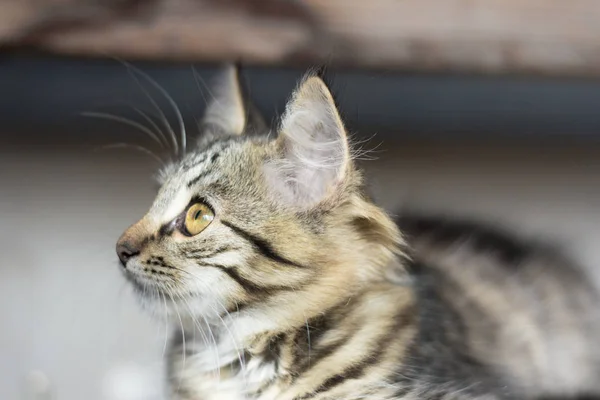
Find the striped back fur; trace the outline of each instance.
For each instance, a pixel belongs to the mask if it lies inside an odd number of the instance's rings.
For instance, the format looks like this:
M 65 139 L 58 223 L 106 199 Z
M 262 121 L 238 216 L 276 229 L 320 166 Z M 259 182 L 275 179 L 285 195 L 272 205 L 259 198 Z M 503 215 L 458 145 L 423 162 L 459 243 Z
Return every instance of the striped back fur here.
M 585 284 L 561 271 L 538 286 L 534 277 L 541 265 L 521 275 L 513 272 L 523 260 L 503 259 L 462 246 L 456 253 L 457 238 L 440 240 L 421 224 L 404 220 L 414 246 L 406 245 L 396 223 L 364 194 L 362 176 L 353 161 L 346 132 L 328 88 L 319 77 L 308 74 L 290 99 L 277 131 L 269 131 L 251 110 L 240 86 L 236 69 L 230 66 L 223 71 L 206 112 L 197 148 L 161 172 L 161 189 L 146 215 L 124 232 L 117 245 L 123 272 L 147 310 L 170 321 L 174 328 L 168 359 L 169 398 L 185 400 L 230 399 L 294 400 L 309 399 L 469 399 L 532 398 L 540 394 L 576 392 L 576 388 L 595 389 L 589 384 L 597 354 L 576 347 L 589 337 L 581 330 L 594 324 L 580 317 L 597 300 Z M 187 225 L 192 207 L 200 205 L 207 218 L 197 233 Z M 567 296 L 570 289 L 560 288 L 558 279 L 566 285 L 579 285 L 581 298 L 571 304 Z M 572 366 L 580 377 L 564 376 Z M 553 369 L 552 364 L 559 361 L 566 364 Z

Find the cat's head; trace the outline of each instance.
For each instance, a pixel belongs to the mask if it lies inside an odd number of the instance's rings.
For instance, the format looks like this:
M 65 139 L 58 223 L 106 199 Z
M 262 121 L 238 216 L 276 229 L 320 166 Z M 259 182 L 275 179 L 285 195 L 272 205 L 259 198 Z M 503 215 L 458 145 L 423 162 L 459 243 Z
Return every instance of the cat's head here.
M 269 130 L 250 114 L 234 67 L 228 67 L 221 74 L 203 120 L 198 147 L 161 173 L 161 190 L 147 214 L 127 230 L 118 241 L 117 250 L 124 274 L 148 306 L 155 310 L 217 317 L 226 313 L 247 313 L 256 317 L 268 315 L 284 324 L 288 315 L 299 313 L 301 320 L 348 296 L 365 281 L 378 278 L 382 269 L 394 256 L 401 242 L 397 229 L 384 212 L 370 202 L 363 193 L 361 175 L 354 164 L 346 131 L 327 86 L 315 74 L 305 77 L 291 97 L 277 129 Z

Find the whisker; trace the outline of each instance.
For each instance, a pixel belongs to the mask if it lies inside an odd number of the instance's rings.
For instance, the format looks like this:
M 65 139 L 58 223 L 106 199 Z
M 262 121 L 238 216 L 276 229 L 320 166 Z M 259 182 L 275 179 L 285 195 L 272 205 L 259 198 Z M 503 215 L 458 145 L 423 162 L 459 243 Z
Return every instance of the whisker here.
M 205 95 L 203 90 L 200 86 L 200 83 L 207 90 L 210 96 L 218 103 L 218 101 L 204 81 L 195 68 L 193 66 L 191 67 L 192 71 L 193 77 L 199 92 L 203 99 L 206 104 L 208 101 Z
M 152 285 L 151 290 L 151 295 L 153 300 L 157 298 L 159 302 L 161 300 L 160 293 L 155 285 Z M 159 324 L 156 324 L 156 335 L 155 335 L 157 339 L 160 337 L 160 333 L 161 327 Z
M 161 116 L 154 113 L 150 113 L 137 107 L 129 102 L 123 101 L 118 101 L 117 103 L 131 109 L 141 116 L 144 120 L 148 122 L 154 130 L 153 132 L 157 134 L 163 144 L 169 149 L 170 144 L 168 136 L 157 124 L 155 121 L 155 118 L 159 120 L 159 122 L 163 122 Z M 134 78 L 133 78 L 140 88 L 141 84 Z M 148 95 L 147 93 L 144 94 Z
M 238 358 L 244 379 L 245 386 L 247 387 L 247 373 L 245 360 L 240 351 L 240 347 L 236 339 L 236 338 L 220 315 L 220 313 L 211 306 L 211 308 L 221 322 L 231 338 L 234 344 L 235 348 Z M 226 314 L 230 315 L 228 311 L 219 303 L 226 313 Z
M 169 146 L 169 143 L 165 134 L 164 133 L 156 123 L 152 117 L 142 110 L 134 106 L 129 106 L 149 123 L 155 130 L 158 135 L 161 139 L 165 146 Z
M 162 292 L 162 297 L 165 310 L 165 337 L 163 346 L 162 359 L 164 360 L 165 355 L 167 346 L 168 338 L 168 330 L 169 332 L 168 325 L 168 308 L 166 302 L 166 295 Z M 161 293 L 157 288 L 157 292 L 159 293 L 159 297 Z
M 160 120 L 167 130 L 170 135 L 174 147 L 176 157 L 179 151 L 178 148 L 179 146 L 176 137 L 176 135 L 164 113 L 154 99 L 142 84 L 138 78 L 133 72 L 137 72 L 139 74 L 141 71 L 129 63 L 117 57 L 112 56 L 112 58 L 124 65 L 127 69 L 130 76 L 135 81 L 139 88 L 159 114 Z M 144 72 L 140 74 L 144 77 Z M 149 80 L 153 83 L 152 79 Z
M 207 98 L 204 93 L 203 89 L 199 86 L 202 81 L 202 84 L 213 98 L 220 108 L 221 106 L 217 99 L 212 94 L 210 90 L 196 70 L 193 66 L 191 68 L 193 77 L 197 87 L 198 91 L 202 98 L 205 105 L 208 106 L 208 102 Z M 202 122 L 200 118 L 194 117 L 196 127 L 201 128 Z
M 164 88 L 146 73 L 130 64 L 131 63 L 123 62 L 129 70 L 134 72 L 145 79 L 149 83 L 164 96 L 171 106 L 177 118 L 180 130 L 181 142 L 181 154 L 179 154 L 179 148 L 175 133 L 169 124 L 169 131 L 172 133 L 175 146 L 176 155 L 183 156 L 186 151 L 186 133 L 184 121 L 181 113 L 176 103 Z M 152 99 L 152 103 L 158 108 L 156 104 Z M 167 119 L 161 111 L 165 121 Z M 144 93 L 148 94 L 144 89 Z
M 131 126 L 145 133 L 149 136 L 155 141 L 162 147 L 164 147 L 163 143 L 155 133 L 142 124 L 133 120 L 120 116 L 102 112 L 84 112 L 80 115 L 87 117 L 98 118 L 103 119 L 110 120 L 123 123 L 123 124 Z
M 205 340 L 205 345 L 208 345 L 207 341 L 207 337 L 205 336 L 202 328 L 199 323 L 196 319 L 190 304 L 189 303 L 183 295 L 179 293 L 177 293 L 178 297 L 184 302 L 189 312 L 190 317 L 195 326 L 197 327 L 203 336 Z M 179 270 L 182 272 L 186 272 L 191 275 L 192 274 L 188 272 L 183 270 Z
M 160 107 L 153 98 L 150 94 L 143 86 L 137 77 L 130 70 L 129 73 L 132 78 L 136 82 L 140 89 L 146 96 L 150 102 L 157 111 L 159 115 L 161 121 L 167 130 L 171 138 L 175 155 L 179 152 L 179 147 L 176 135 L 164 113 Z
M 217 363 L 217 377 L 220 382 L 221 376 L 221 369 L 219 351 L 218 345 L 215 337 L 212 331 L 212 329 L 208 321 L 205 316 L 201 315 L 207 326 L 209 333 L 210 336 L 214 344 L 215 352 Z
M 146 282 L 144 280 L 142 287 L 143 285 L 143 294 L 142 298 L 144 299 L 148 298 L 146 296 L 147 285 L 148 286 Z
M 200 325 L 200 323 L 195 317 L 192 309 L 188 301 L 181 295 L 178 295 L 183 301 L 188 309 L 193 322 L 200 332 L 202 336 L 203 342 L 207 348 L 213 347 L 216 355 L 217 363 L 217 368 L 215 368 L 217 376 L 215 377 L 220 381 L 220 366 L 218 349 L 215 341 L 214 348 L 209 341 L 209 339 L 204 330 Z M 205 319 L 204 321 L 210 332 L 210 327 Z
M 177 309 L 176 304 L 172 292 L 169 288 L 169 284 L 163 284 L 163 286 L 169 295 L 174 305 L 173 309 L 174 309 L 179 319 L 182 336 L 182 369 L 186 370 L 185 369 L 186 357 L 186 344 L 185 331 L 180 313 Z M 177 391 L 179 390 L 181 383 L 181 379 L 179 379 Z
M 311 344 L 310 331 L 308 321 L 305 315 L 304 316 L 307 333 L 308 354 L 308 363 L 310 367 L 311 355 Z
M 210 324 L 205 316 L 201 315 L 201 317 L 204 321 L 205 324 L 208 329 L 209 334 L 213 344 L 214 344 L 215 356 L 217 362 L 217 366 L 216 370 L 218 381 L 221 377 L 221 371 L 219 351 L 218 344 L 216 339 L 212 331 Z M 176 268 L 179 271 L 187 274 L 193 278 L 200 278 L 195 274 L 191 272 L 182 269 Z M 208 336 L 207 339 L 208 342 Z M 193 315 L 192 318 L 193 320 Z
M 133 144 L 125 143 L 116 143 L 114 144 L 100 146 L 94 150 L 104 150 L 124 148 L 128 149 L 132 149 L 143 153 L 151 157 L 158 162 L 164 167 L 166 162 L 150 150 L 142 146 Z

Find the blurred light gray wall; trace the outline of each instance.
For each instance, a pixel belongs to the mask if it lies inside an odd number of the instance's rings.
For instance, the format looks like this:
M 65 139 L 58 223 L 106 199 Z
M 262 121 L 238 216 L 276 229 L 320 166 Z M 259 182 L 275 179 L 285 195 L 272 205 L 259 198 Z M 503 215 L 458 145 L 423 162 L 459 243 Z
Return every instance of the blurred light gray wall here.
M 121 276 L 114 251 L 114 244 L 121 232 L 145 212 L 154 195 L 154 163 L 132 153 L 94 154 L 84 148 L 47 153 L 34 151 L 2 152 L 0 158 L 0 181 L 2 186 L 0 248 L 3 260 L 0 270 L 0 316 L 3 324 L 0 333 L 0 399 L 24 399 L 27 379 L 34 371 L 42 371 L 50 381 L 57 400 L 148 400 L 161 398 L 161 364 L 165 330 L 163 321 L 152 321 L 141 313 Z M 391 210 L 408 205 L 424 209 L 449 210 L 507 222 L 528 234 L 558 240 L 591 267 L 597 266 L 600 259 L 600 202 L 600 163 L 597 148 L 535 148 L 444 146 L 408 142 L 381 152 L 379 160 L 366 162 L 376 199 Z M 595 268 L 595 275 L 600 277 L 600 268 Z

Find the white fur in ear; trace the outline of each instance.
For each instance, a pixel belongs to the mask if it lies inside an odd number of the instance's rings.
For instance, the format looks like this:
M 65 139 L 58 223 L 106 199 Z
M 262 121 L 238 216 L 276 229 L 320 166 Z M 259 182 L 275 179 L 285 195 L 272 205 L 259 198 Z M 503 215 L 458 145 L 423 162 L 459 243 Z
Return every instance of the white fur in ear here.
M 346 132 L 331 95 L 324 82 L 318 77 L 310 76 L 300 85 L 286 107 L 277 141 L 281 151 L 280 159 L 272 160 L 267 166 L 267 178 L 272 189 L 287 202 L 302 208 L 310 207 L 325 199 L 344 177 L 350 165 L 350 157 Z
M 243 132 L 246 124 L 246 113 L 242 90 L 240 86 L 237 68 L 233 65 L 227 65 L 223 70 L 218 73 L 211 86 L 208 102 L 203 121 L 205 124 L 214 125 L 222 129 L 225 133 L 238 135 Z

